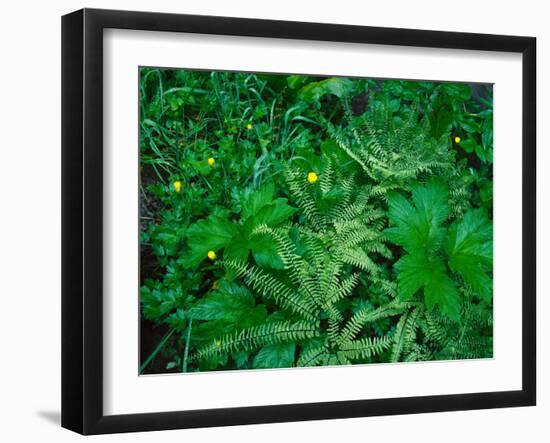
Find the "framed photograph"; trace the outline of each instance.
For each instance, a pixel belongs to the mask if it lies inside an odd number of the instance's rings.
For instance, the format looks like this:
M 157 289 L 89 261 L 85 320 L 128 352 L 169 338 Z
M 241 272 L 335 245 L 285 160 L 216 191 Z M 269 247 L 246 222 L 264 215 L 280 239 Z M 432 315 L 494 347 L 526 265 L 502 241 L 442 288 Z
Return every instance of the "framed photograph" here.
M 218 17 L 84 9 L 62 17 L 62 222 L 62 426 L 83 434 L 93 434 L 536 405 L 536 281 L 535 78 L 536 43 L 535 38 Z

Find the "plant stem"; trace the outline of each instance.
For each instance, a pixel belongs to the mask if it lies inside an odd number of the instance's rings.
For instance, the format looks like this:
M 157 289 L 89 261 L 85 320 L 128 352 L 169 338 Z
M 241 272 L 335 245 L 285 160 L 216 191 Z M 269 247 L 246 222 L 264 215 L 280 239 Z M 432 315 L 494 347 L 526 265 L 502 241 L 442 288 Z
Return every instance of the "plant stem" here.
M 168 341 L 175 331 L 175 329 L 171 329 L 165 335 L 155 349 L 147 358 L 142 364 L 139 369 L 139 374 L 142 374 L 145 369 L 152 361 Z
M 190 341 L 192 325 L 192 317 L 190 320 L 189 318 L 189 322 L 186 335 L 186 341 L 183 361 L 182 372 L 187 372 L 187 365 L 189 349 L 190 345 Z

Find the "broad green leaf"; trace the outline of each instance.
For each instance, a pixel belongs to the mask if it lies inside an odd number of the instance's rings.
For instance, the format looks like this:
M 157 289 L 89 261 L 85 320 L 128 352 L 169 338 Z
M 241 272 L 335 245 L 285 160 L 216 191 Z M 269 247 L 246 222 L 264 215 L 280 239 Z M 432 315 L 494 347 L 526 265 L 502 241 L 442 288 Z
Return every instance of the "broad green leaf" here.
M 415 212 L 414 207 L 410 203 L 402 194 L 395 192 L 391 192 L 388 197 L 388 207 L 389 205 L 388 217 L 391 223 L 395 225 L 407 225 L 411 220 Z
M 308 84 L 301 89 L 299 93 L 300 98 L 307 101 L 317 101 L 324 95 L 329 93 L 335 95 L 340 98 L 344 97 L 350 90 L 353 86 L 353 82 L 349 79 L 345 78 L 331 78 L 317 82 L 313 82 Z
M 269 183 L 255 190 L 249 189 L 245 191 L 242 197 L 242 211 L 241 218 L 246 219 L 254 215 L 264 207 L 272 202 L 275 190 L 273 183 Z
M 439 139 L 450 132 L 451 127 L 453 119 L 453 114 L 450 110 L 445 107 L 441 107 L 431 115 L 431 126 L 432 134 L 435 139 Z
M 480 298 L 486 301 L 490 301 L 492 294 L 492 280 L 488 274 L 492 271 L 492 226 L 484 209 L 469 210 L 460 221 L 454 223 L 449 229 L 445 244 L 445 248 L 449 258 L 449 265 L 452 271 L 461 275 L 465 281 Z
M 399 296 L 404 300 L 408 300 L 419 290 L 423 287 L 424 293 L 424 300 L 427 308 L 431 310 L 437 308 L 451 319 L 458 320 L 460 312 L 460 296 L 455 284 L 446 273 L 445 265 L 441 259 L 437 258 L 431 258 L 421 253 L 406 254 L 393 266 L 398 270 Z
M 237 368 L 242 369 L 246 368 L 250 354 L 250 352 L 244 351 L 236 351 L 231 353 L 231 356 L 234 361 Z
M 207 257 L 208 250 L 217 251 L 231 242 L 232 238 L 237 232 L 237 226 L 226 218 L 216 215 L 212 215 L 207 218 L 199 221 L 190 226 L 187 232 L 188 244 L 191 250 L 189 255 L 186 261 L 190 266 L 195 265 Z
M 485 119 L 484 124 L 483 122 L 482 141 L 483 147 L 489 150 L 491 150 L 493 146 L 493 126 L 492 113 L 490 117 L 490 118 Z
M 296 89 L 304 85 L 309 79 L 308 77 L 301 75 L 289 75 L 287 78 L 287 84 L 290 89 Z
M 480 198 L 482 202 L 487 204 L 490 205 L 492 204 L 493 196 L 493 185 L 492 181 L 487 179 L 482 179 L 484 180 L 480 180 L 479 186 Z
M 250 246 L 248 237 L 242 234 L 241 229 L 231 240 L 225 247 L 223 255 L 224 259 L 234 259 L 242 262 L 246 262 L 248 258 Z
M 399 295 L 402 300 L 406 301 L 413 297 L 413 295 L 425 285 L 426 275 L 430 273 L 431 267 L 425 255 L 421 253 L 414 254 L 407 254 L 395 263 L 394 268 L 398 271 Z
M 475 150 L 475 152 L 477 156 L 482 162 L 486 163 L 491 161 L 491 153 L 485 149 L 482 145 L 476 145 Z
M 477 144 L 475 140 L 473 139 L 468 139 L 461 141 L 459 145 L 465 152 L 470 153 L 474 152 L 476 149 Z
M 287 220 L 296 212 L 296 208 L 291 207 L 287 203 L 287 199 L 283 198 L 278 198 L 271 203 L 262 207 L 253 217 L 253 221 L 255 226 L 263 224 L 274 226 Z
M 471 133 L 477 133 L 481 132 L 481 128 L 479 123 L 472 119 L 467 119 L 469 120 L 464 120 L 461 124 L 462 127 L 466 132 Z
M 433 179 L 425 185 L 417 184 L 413 186 L 412 195 L 413 201 L 418 211 L 421 216 L 421 220 L 428 222 L 433 226 L 443 223 L 447 218 L 450 212 L 448 201 L 448 190 L 447 186 L 437 179 Z
M 198 301 L 188 312 L 189 317 L 198 320 L 226 320 L 229 322 L 235 322 L 239 320 L 243 314 L 243 311 L 247 311 L 255 306 L 254 299 L 248 290 L 244 288 L 240 288 L 240 290 L 228 290 L 227 285 L 223 286 L 218 291 L 210 293 Z
M 277 344 L 265 346 L 258 352 L 253 361 L 253 368 L 259 369 L 264 368 L 286 368 L 294 366 L 294 359 L 296 344 L 294 343 L 280 343 L 282 344 Z
M 188 317 L 198 320 L 222 320 L 227 323 L 243 328 L 258 324 L 265 319 L 267 312 L 264 305 L 260 305 L 256 306 L 254 298 L 250 292 L 245 288 L 232 283 L 222 282 L 218 291 L 209 294 L 198 301 L 188 312 Z
M 384 231 L 390 240 L 404 248 L 408 252 L 393 266 L 398 273 L 398 287 L 399 295 L 404 301 L 412 298 L 418 291 L 423 290 L 424 302 L 429 309 L 437 308 L 443 313 L 453 319 L 457 319 L 460 311 L 460 297 L 456 286 L 452 279 L 447 275 L 446 265 L 441 255 L 442 244 L 446 234 L 446 229 L 443 225 L 449 216 L 448 193 L 447 187 L 438 180 L 432 180 L 425 185 L 416 184 L 412 188 L 412 199 L 414 206 L 401 195 L 396 193 L 389 195 L 388 202 L 389 207 L 388 216 L 393 226 Z
M 448 191 L 445 185 L 437 180 L 433 180 L 425 185 L 414 185 L 412 191 L 412 198 L 414 206 L 400 194 L 396 193 L 389 194 L 388 199 L 389 210 L 388 215 L 389 220 L 394 226 L 384 230 L 391 241 L 404 247 L 404 249 L 411 253 L 416 251 L 437 250 L 441 245 L 445 231 L 441 225 L 447 218 L 450 211 L 448 203 Z
M 260 224 L 265 224 L 273 226 L 285 221 L 296 212 L 296 209 L 288 205 L 286 198 L 278 198 L 274 199 L 275 188 L 273 183 L 269 183 L 255 190 L 246 190 L 242 197 L 242 210 L 241 217 L 245 222 L 245 229 L 249 232 Z
M 251 240 L 250 246 L 257 264 L 263 267 L 278 269 L 283 269 L 284 265 L 278 253 L 276 242 L 271 238 L 264 236 L 255 236 L 253 240 Z
M 152 320 L 157 320 L 173 310 L 178 304 L 179 294 L 174 290 L 160 290 L 156 288 L 152 289 L 146 286 L 142 286 L 140 293 L 140 299 L 142 306 L 142 311 L 145 318 Z

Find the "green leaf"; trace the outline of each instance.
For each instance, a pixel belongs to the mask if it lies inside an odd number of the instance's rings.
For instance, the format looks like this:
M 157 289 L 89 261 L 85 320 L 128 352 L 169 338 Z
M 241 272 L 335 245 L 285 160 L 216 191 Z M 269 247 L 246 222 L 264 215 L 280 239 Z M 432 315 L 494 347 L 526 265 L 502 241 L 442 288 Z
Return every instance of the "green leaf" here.
M 272 203 L 275 190 L 274 183 L 269 183 L 257 189 L 246 189 L 243 194 L 241 199 L 242 205 L 242 212 L 241 217 L 244 219 L 251 217 L 258 213 L 265 205 Z
M 394 266 L 398 272 L 399 294 L 400 298 L 404 301 L 410 299 L 418 291 L 423 288 L 424 290 L 424 300 L 427 308 L 431 310 L 437 308 L 451 319 L 458 320 L 460 311 L 460 296 L 455 284 L 447 275 L 445 265 L 441 259 L 429 257 L 419 252 L 412 254 L 408 254 L 401 258 Z
M 330 78 L 325 80 L 310 83 L 303 87 L 299 92 L 299 97 L 306 101 L 319 101 L 322 96 L 329 93 L 335 95 L 340 98 L 344 97 L 350 90 L 353 86 L 353 82 L 349 79 L 345 78 Z
M 249 240 L 242 232 L 238 232 L 231 240 L 231 242 L 226 245 L 224 252 L 224 259 L 234 259 L 242 262 L 246 262 L 248 258 L 250 249 Z
M 308 77 L 301 75 L 289 75 L 287 78 L 287 84 L 290 89 L 296 89 L 304 85 L 309 79 Z
M 475 152 L 477 156 L 481 161 L 486 163 L 491 161 L 491 154 L 487 151 L 480 145 L 476 145 L 475 150 Z
M 485 119 L 483 124 L 482 139 L 482 143 L 484 148 L 490 150 L 493 148 L 493 128 L 492 113 L 490 117 L 490 118 Z
M 487 179 L 482 179 L 479 184 L 480 196 L 481 201 L 489 205 L 492 204 L 493 196 L 493 190 L 492 181 Z
M 253 223 L 256 227 L 261 224 L 265 224 L 270 226 L 274 226 L 281 223 L 289 218 L 297 211 L 296 208 L 292 207 L 287 204 L 287 199 L 283 198 L 279 198 L 271 203 L 262 207 L 253 217 Z
M 246 190 L 241 197 L 242 207 L 241 217 L 245 222 L 245 229 L 249 232 L 262 223 L 273 226 L 285 221 L 296 212 L 296 208 L 289 206 L 286 198 L 278 198 L 274 199 L 275 189 L 273 183 L 269 183 L 255 190 Z
M 262 348 L 255 357 L 253 361 L 253 368 L 257 369 L 266 368 L 286 368 L 294 366 L 294 358 L 296 346 L 295 343 L 281 343 L 279 344 L 269 345 Z
M 144 317 L 150 320 L 157 320 L 170 312 L 178 306 L 178 302 L 181 296 L 175 291 L 171 289 L 167 290 L 163 288 L 161 289 L 154 288 L 152 289 L 146 286 L 142 286 L 140 293 L 140 299 L 142 306 L 142 310 Z
M 478 146 L 475 140 L 473 139 L 469 139 L 461 141 L 459 145 L 465 152 L 470 153 L 474 152 L 476 150 L 476 146 Z
M 218 291 L 209 294 L 197 302 L 188 312 L 188 316 L 196 320 L 222 320 L 227 323 L 230 323 L 243 328 L 258 324 L 264 320 L 267 315 L 267 311 L 264 305 L 256 305 L 254 298 L 250 292 L 245 288 L 233 283 L 224 282 L 222 282 Z
M 231 242 L 233 237 L 238 232 L 238 227 L 226 218 L 218 215 L 212 215 L 207 218 L 199 221 L 190 226 L 187 232 L 188 242 L 190 249 L 190 253 L 185 260 L 188 266 L 194 266 L 207 257 L 208 250 L 217 251 Z
M 414 206 L 401 195 L 396 193 L 390 194 L 388 198 L 389 209 L 388 214 L 389 219 L 393 226 L 384 231 L 391 241 L 402 246 L 408 252 L 393 266 L 398 273 L 398 288 L 399 296 L 404 300 L 410 299 L 423 288 L 424 301 L 427 307 L 432 310 L 437 307 L 442 313 L 453 319 L 457 319 L 460 312 L 460 296 L 455 284 L 451 278 L 447 275 L 445 263 L 441 256 L 441 250 L 446 233 L 446 229 L 443 225 L 449 215 L 450 209 L 448 203 L 448 188 L 438 180 L 433 179 L 425 185 L 415 184 L 412 188 L 412 199 Z
M 413 201 L 420 215 L 422 221 L 426 221 L 433 225 L 441 224 L 446 220 L 450 212 L 448 201 L 448 188 L 443 182 L 437 179 L 433 179 L 425 185 L 415 184 L 412 190 Z
M 462 127 L 466 132 L 471 133 L 477 133 L 481 132 L 481 128 L 479 124 L 475 120 L 471 119 L 467 119 L 469 120 L 464 120 L 461 124 Z
M 259 266 L 276 269 L 283 269 L 284 265 L 277 251 L 277 244 L 273 239 L 266 236 L 255 236 L 254 240 L 252 240 L 250 245 L 256 262 Z
M 448 188 L 438 180 L 434 179 L 425 185 L 414 185 L 412 191 L 412 198 L 414 207 L 400 194 L 391 192 L 388 196 L 388 203 L 389 207 L 388 216 L 391 223 L 396 226 L 388 228 L 385 232 L 390 240 L 402 246 L 409 252 L 429 250 L 437 250 L 441 245 L 445 232 L 441 225 L 448 217 L 450 210 L 448 203 Z
M 453 113 L 445 107 L 441 107 L 441 108 L 433 113 L 431 117 L 431 126 L 432 134 L 435 139 L 439 139 L 444 135 L 448 134 L 450 131 L 453 119 Z
M 492 270 L 492 226 L 484 209 L 469 210 L 460 222 L 455 222 L 449 229 L 445 244 L 445 248 L 449 258 L 449 265 L 452 271 L 461 275 L 465 281 L 480 298 L 488 302 L 492 299 L 492 280 L 488 275 Z

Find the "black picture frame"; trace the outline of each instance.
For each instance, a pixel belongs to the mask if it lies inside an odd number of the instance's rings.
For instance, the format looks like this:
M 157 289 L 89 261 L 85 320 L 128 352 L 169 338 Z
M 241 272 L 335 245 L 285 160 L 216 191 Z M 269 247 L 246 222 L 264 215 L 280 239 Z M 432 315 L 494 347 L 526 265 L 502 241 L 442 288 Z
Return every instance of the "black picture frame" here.
M 83 434 L 94 434 L 309 420 L 523 406 L 536 405 L 536 88 L 536 38 L 524 37 L 386 28 L 173 14 L 83 9 L 64 16 L 62 20 L 62 426 Z M 522 134 L 523 229 L 522 286 L 522 390 L 493 392 L 280 405 L 117 415 L 103 415 L 103 345 L 102 341 L 103 307 L 102 293 L 103 239 L 103 150 L 102 146 L 103 128 L 103 30 L 108 28 L 292 39 L 508 52 L 522 54 L 523 73 Z

